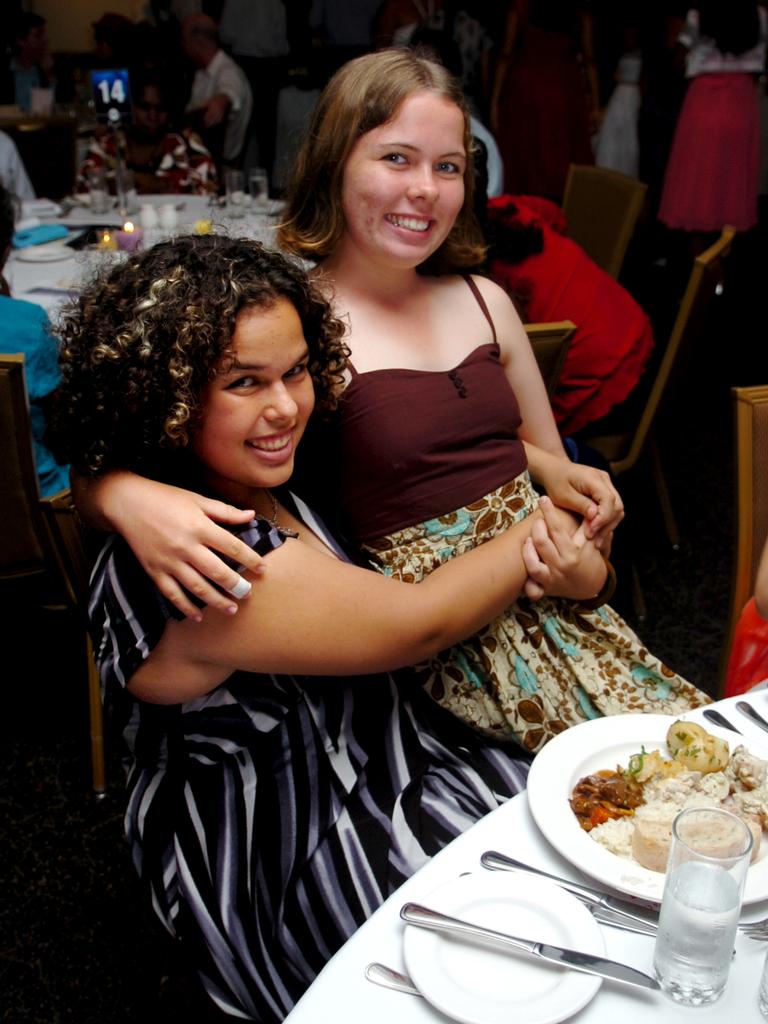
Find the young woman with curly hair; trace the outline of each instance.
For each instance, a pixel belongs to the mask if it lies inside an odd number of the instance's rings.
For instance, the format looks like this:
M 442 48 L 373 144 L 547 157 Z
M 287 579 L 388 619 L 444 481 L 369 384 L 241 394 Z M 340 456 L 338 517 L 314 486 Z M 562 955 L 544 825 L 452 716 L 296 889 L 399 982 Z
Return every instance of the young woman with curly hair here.
M 197 623 L 180 617 L 120 536 L 108 538 L 94 569 L 90 610 L 98 660 L 108 701 L 133 705 L 133 764 L 128 781 L 127 833 L 145 894 L 171 934 L 178 936 L 218 1008 L 244 1019 L 280 1021 L 328 958 L 397 886 L 456 835 L 525 785 L 527 760 L 468 729 L 429 700 L 409 674 L 387 675 L 383 671 L 424 659 L 473 631 L 502 610 L 526 582 L 521 546 L 541 512 L 438 570 L 416 587 L 351 565 L 318 519 L 284 487 L 313 407 L 333 409 L 347 358 L 341 324 L 298 268 L 255 243 L 214 237 L 177 239 L 136 256 L 87 289 L 63 321 L 62 380 L 54 431 L 60 450 L 87 479 L 126 469 L 203 492 L 209 501 L 248 510 L 230 531 L 227 552 L 235 563 L 218 582 L 230 587 L 242 553 L 263 557 L 264 572 L 234 616 L 210 607 Z M 573 541 L 551 506 L 542 513 L 567 562 L 560 579 L 577 594 L 593 591 L 603 559 L 573 559 Z M 187 599 L 198 601 L 194 581 Z

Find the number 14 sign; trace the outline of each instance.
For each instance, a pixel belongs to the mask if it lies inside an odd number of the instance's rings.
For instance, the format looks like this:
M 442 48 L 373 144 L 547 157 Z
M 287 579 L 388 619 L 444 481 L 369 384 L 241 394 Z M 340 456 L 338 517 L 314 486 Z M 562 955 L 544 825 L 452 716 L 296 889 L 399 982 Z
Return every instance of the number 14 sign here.
M 127 69 L 110 69 L 91 71 L 91 80 L 96 116 L 98 121 L 105 122 L 115 126 L 130 119 L 131 108 L 129 84 L 129 75 Z

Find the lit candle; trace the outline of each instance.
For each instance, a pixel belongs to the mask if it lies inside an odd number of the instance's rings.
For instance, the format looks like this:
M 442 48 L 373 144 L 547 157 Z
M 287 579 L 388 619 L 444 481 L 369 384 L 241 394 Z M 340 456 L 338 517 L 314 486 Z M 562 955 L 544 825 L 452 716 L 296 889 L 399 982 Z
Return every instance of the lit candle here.
M 122 230 L 117 232 L 116 236 L 117 242 L 117 248 L 124 251 L 134 251 L 141 247 L 143 239 L 143 231 L 141 227 L 136 227 L 132 221 L 126 221 L 123 226 Z
M 108 230 L 105 230 L 98 244 L 98 248 L 105 250 L 116 250 L 118 246 L 116 240 Z

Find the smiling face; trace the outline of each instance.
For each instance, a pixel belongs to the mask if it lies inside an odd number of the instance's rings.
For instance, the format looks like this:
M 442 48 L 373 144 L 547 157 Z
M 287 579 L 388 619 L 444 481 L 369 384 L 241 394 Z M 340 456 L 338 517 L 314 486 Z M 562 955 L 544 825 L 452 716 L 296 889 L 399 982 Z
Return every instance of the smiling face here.
M 314 405 L 313 383 L 307 368 L 308 350 L 298 312 L 287 299 L 279 298 L 270 308 L 250 307 L 238 315 L 229 354 L 222 359 L 220 371 L 203 391 L 201 424 L 192 442 L 192 449 L 202 464 L 206 481 L 222 498 L 250 507 L 254 489 L 274 487 L 287 481 L 293 470 L 295 453 Z
M 421 91 L 412 94 L 402 103 L 394 118 L 363 135 L 353 147 L 344 169 L 342 195 L 345 229 L 336 254 L 361 258 L 378 265 L 415 267 L 436 251 L 449 234 L 464 201 L 464 174 L 467 158 L 464 145 L 464 119 L 461 110 L 451 101 L 433 92 Z

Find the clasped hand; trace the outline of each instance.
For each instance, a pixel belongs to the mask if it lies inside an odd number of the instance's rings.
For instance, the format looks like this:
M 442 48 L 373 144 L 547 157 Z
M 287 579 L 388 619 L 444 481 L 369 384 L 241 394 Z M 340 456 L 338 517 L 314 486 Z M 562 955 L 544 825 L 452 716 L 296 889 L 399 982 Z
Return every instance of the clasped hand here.
M 575 600 L 587 600 L 596 596 L 605 582 L 607 570 L 603 557 L 594 539 L 588 538 L 586 520 L 579 524 L 573 516 L 555 507 L 550 499 L 545 496 L 540 499 L 541 515 L 532 520 L 530 536 L 523 542 L 522 555 L 528 576 L 523 589 L 524 595 L 533 601 L 545 596 L 568 598 Z
M 558 456 L 527 442 L 525 446 L 532 477 L 542 485 L 556 506 L 572 511 L 583 518 L 585 536 L 607 557 L 610 552 L 613 532 L 625 516 L 623 502 L 608 473 L 591 466 L 573 462 L 565 456 Z

